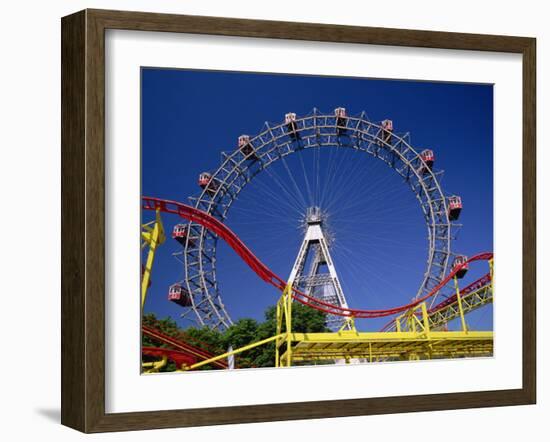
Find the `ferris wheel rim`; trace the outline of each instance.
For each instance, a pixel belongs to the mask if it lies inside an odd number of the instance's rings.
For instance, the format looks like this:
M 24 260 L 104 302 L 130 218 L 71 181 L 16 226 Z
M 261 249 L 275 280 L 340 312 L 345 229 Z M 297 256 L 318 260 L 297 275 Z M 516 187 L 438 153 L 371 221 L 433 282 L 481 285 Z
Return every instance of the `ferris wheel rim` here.
M 403 171 L 407 171 L 406 181 L 420 203 L 428 233 L 428 257 L 425 271 L 416 294 L 417 298 L 441 281 L 446 273 L 451 255 L 452 228 L 458 225 L 450 220 L 448 214 L 447 199 L 438 178 L 442 171 L 436 172 L 426 164 L 418 151 L 401 135 L 392 132 L 389 143 L 381 137 L 384 129 L 381 124 L 367 120 L 365 111 L 358 116 L 346 116 L 345 126 L 339 126 L 335 114 L 319 114 L 315 108 L 313 113 L 295 119 L 297 138 L 291 138 L 285 128 L 288 124 L 284 122 L 273 126 L 266 122 L 263 130 L 248 141 L 258 158 L 253 162 L 238 147 L 230 153 L 223 153 L 223 161 L 210 178 L 218 184 L 214 192 L 206 186 L 195 201 L 194 206 L 222 220 L 226 219 L 231 206 L 241 192 L 256 176 L 278 160 L 302 150 L 327 147 L 352 149 L 369 154 L 383 161 L 403 178 Z M 188 222 L 188 233 L 183 250 L 184 280 L 192 300 L 192 307 L 200 324 L 227 328 L 232 322 L 220 295 L 216 275 L 216 255 L 217 237 L 201 226 Z M 342 129 L 348 132 L 345 136 L 352 142 L 345 144 L 341 143 Z M 434 273 L 435 255 L 440 256 L 437 264 L 439 271 Z M 198 248 L 197 237 L 190 241 L 192 229 L 198 234 Z M 399 173 L 396 160 L 400 161 L 403 167 Z M 387 152 L 393 161 L 384 156 L 379 152 Z M 260 166 L 255 170 L 251 170 L 254 164 Z M 325 143 L 319 142 L 324 138 L 328 139 Z M 235 184 L 238 178 L 246 178 Z M 432 189 L 427 187 L 431 181 Z M 419 172 L 421 166 L 424 172 Z

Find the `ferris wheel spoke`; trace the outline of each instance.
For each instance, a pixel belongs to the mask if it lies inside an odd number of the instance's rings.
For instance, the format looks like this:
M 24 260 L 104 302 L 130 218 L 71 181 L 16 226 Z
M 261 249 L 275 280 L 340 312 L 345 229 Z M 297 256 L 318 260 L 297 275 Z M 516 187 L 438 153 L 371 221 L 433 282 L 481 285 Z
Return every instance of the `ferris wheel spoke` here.
M 327 202 L 324 203 L 324 207 L 326 208 L 330 205 L 330 201 L 334 201 L 334 194 L 338 186 L 337 182 L 340 180 L 343 175 L 341 172 L 341 168 L 346 166 L 346 159 L 347 149 L 343 148 L 337 148 L 335 149 L 341 152 L 341 153 L 335 162 L 334 167 L 328 171 L 327 180 L 326 190 L 327 194 Z
M 367 268 L 367 272 L 363 271 L 361 272 L 361 276 L 366 279 L 370 278 L 377 280 L 385 287 L 391 288 L 393 293 L 398 295 L 398 298 L 402 299 L 407 296 L 412 299 L 413 294 L 404 292 L 403 289 L 395 285 L 391 278 L 381 276 L 378 270 L 379 264 L 384 263 L 379 260 L 368 259 L 363 261 L 363 265 Z
M 353 161 L 351 166 L 342 159 L 341 160 L 330 179 L 330 185 L 328 188 L 332 193 L 325 206 L 325 209 L 329 211 L 333 205 L 337 203 L 340 197 L 350 192 L 349 183 L 357 177 L 362 163 L 361 161 Z M 344 151 L 348 149 L 340 149 Z M 345 153 L 341 156 L 344 157 Z
M 283 194 L 289 198 L 288 202 L 295 206 L 297 210 L 301 210 L 304 203 L 303 198 L 299 199 L 301 195 L 293 190 L 292 186 L 287 186 L 285 183 L 286 180 L 279 176 L 275 168 L 271 168 L 272 170 L 266 168 L 265 170 L 267 174 L 276 185 L 282 190 Z M 273 191 L 268 184 L 260 180 L 259 182 L 261 187 L 265 190 L 267 189 L 269 192 L 273 193 Z M 280 196 L 282 199 L 282 194 Z
M 304 196 L 294 177 L 289 168 L 286 160 L 285 157 L 281 157 L 281 159 L 288 176 L 301 200 L 304 207 L 307 207 L 308 205 Z
M 402 290 L 401 290 L 388 281 L 391 280 L 380 277 L 376 266 L 371 264 L 369 260 L 362 260 L 363 268 L 360 268 L 357 264 L 357 258 L 353 256 L 353 252 L 347 251 L 342 255 L 346 257 L 346 263 L 345 268 L 349 269 L 350 273 L 354 275 L 355 279 L 368 286 L 367 281 L 375 279 L 383 283 L 381 284 L 386 287 L 391 286 L 394 292 L 403 294 Z M 379 290 L 377 290 L 372 288 L 369 290 L 372 297 L 374 297 L 380 301 L 385 300 Z
M 303 198 L 300 200 L 295 193 L 294 193 L 285 186 L 283 180 L 277 176 L 277 174 L 266 169 L 266 171 L 271 178 L 288 198 L 286 201 L 282 196 L 283 195 L 278 195 L 274 192 L 270 190 L 268 192 L 275 197 L 278 201 L 282 201 L 283 204 L 291 206 L 294 209 L 299 212 L 302 210 L 304 202 Z M 264 190 L 269 187 L 263 183 L 264 187 L 265 185 Z
M 306 171 L 305 165 L 303 160 L 303 156 L 299 153 L 298 157 L 301 167 L 308 197 L 309 197 L 309 206 L 313 206 L 314 204 L 314 199 L 312 191 L 310 185 L 309 181 L 309 177 Z
M 327 205 L 326 209 L 329 211 L 334 208 L 334 205 L 337 205 L 340 200 L 346 195 L 353 195 L 357 196 L 358 194 L 366 198 L 366 201 L 370 201 L 374 198 L 369 188 L 363 188 L 361 181 L 358 182 L 352 181 L 357 174 L 358 173 L 354 170 L 349 171 L 342 175 L 349 178 L 342 182 L 342 179 L 338 182 L 336 188 L 341 190 L 337 193 L 336 193 L 330 205 Z M 359 204 L 360 199 L 356 197 L 352 201 Z M 377 183 L 382 187 L 385 183 L 383 182 Z M 384 179 L 387 180 L 388 176 Z

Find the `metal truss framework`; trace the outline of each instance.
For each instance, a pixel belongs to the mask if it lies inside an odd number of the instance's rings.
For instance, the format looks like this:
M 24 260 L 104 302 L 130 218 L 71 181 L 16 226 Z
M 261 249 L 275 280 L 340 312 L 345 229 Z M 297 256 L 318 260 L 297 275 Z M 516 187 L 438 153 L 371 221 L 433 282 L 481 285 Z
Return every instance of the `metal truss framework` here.
M 227 218 L 230 207 L 240 193 L 253 178 L 272 164 L 290 154 L 313 148 L 349 148 L 366 153 L 381 160 L 398 173 L 412 190 L 420 205 L 427 226 L 428 238 L 427 266 L 416 294 L 417 298 L 431 291 L 445 277 L 451 255 L 451 241 L 458 225 L 449 220 L 447 200 L 439 182 L 442 171 L 431 170 L 410 143 L 408 134 L 400 135 L 392 132 L 388 137 L 381 124 L 369 121 L 364 112 L 358 116 L 348 116 L 343 119 L 331 114 L 321 114 L 315 109 L 312 114 L 296 119 L 293 132 L 289 132 L 286 123 L 272 125 L 266 122 L 263 131 L 247 141 L 250 149 L 245 152 L 238 148 L 231 152 L 222 154 L 222 163 L 213 174 L 209 185 L 204 188 L 200 196 L 191 199 L 195 207 L 223 221 Z M 216 255 L 217 237 L 199 224 L 191 222 L 182 255 L 186 285 L 193 304 L 182 316 L 194 313 L 199 324 L 221 329 L 228 327 L 232 322 L 222 301 L 216 276 Z
M 347 363 L 358 361 L 371 363 L 384 361 L 476 357 L 489 357 L 493 355 L 493 331 L 473 331 L 465 329 L 458 331 L 436 331 L 431 328 L 426 303 L 422 303 L 402 316 L 408 320 L 408 329 L 385 332 L 358 332 L 355 327 L 353 318 L 349 318 L 341 329 L 332 333 L 293 333 L 292 328 L 292 286 L 288 284 L 276 306 L 276 335 L 183 368 L 183 370 L 193 370 L 205 365 L 223 360 L 231 356 L 275 341 L 275 367 L 289 367 L 297 363 L 321 361 L 335 361 L 342 360 Z M 401 318 L 397 318 L 395 322 L 400 323 Z M 465 313 L 461 311 L 462 318 Z
M 289 366 L 301 361 L 343 360 L 348 363 L 354 361 L 376 362 L 394 360 L 407 360 L 493 356 L 493 331 L 434 331 L 431 327 L 425 302 L 402 316 L 411 319 L 410 327 L 406 331 L 400 330 L 389 332 L 358 332 L 355 327 L 353 317 L 347 320 L 348 330 L 344 325 L 337 333 L 293 333 L 291 324 L 292 310 L 291 289 L 289 285 L 277 305 L 277 330 L 275 363 L 276 367 Z M 421 317 L 416 314 L 420 308 Z
M 485 275 L 461 290 L 458 289 L 458 279 L 453 277 L 455 293 L 443 301 L 426 311 L 429 323 L 429 327 L 433 330 L 437 330 L 447 326 L 449 322 L 457 318 L 460 318 L 463 330 L 467 330 L 466 319 L 467 314 L 484 306 L 493 302 L 493 259 L 488 260 L 489 266 L 489 272 Z M 418 318 L 422 313 L 418 311 L 414 312 L 412 310 L 407 313 L 399 316 L 394 320 L 386 325 L 381 331 L 399 331 L 409 329 L 414 329 L 417 322 L 410 315 L 415 314 Z
M 280 366 L 290 366 L 297 362 L 309 361 L 310 362 L 328 360 L 345 360 L 348 364 L 352 360 L 359 360 L 369 362 L 377 362 L 397 360 L 410 360 L 492 356 L 493 350 L 493 332 L 471 332 L 467 334 L 462 332 L 432 332 L 428 334 L 405 332 L 377 333 L 359 332 L 353 330 L 343 330 L 337 333 L 291 334 L 290 362 L 288 362 L 288 350 L 280 356 Z
M 306 220 L 306 230 L 303 241 L 288 280 L 288 284 L 302 291 L 308 295 L 340 307 L 349 308 L 342 289 L 329 249 L 329 243 L 323 231 L 324 217 L 319 207 L 311 207 L 307 209 Z M 346 319 L 341 316 L 328 314 L 326 318 L 326 326 L 332 330 L 339 329 Z M 322 272 L 324 266 L 329 272 Z M 305 267 L 309 264 L 309 268 Z
M 482 287 L 465 295 L 461 295 L 461 303 L 464 314 L 467 314 L 481 307 L 493 302 L 493 287 L 492 282 Z M 457 297 L 453 297 L 453 301 L 447 305 L 434 309 L 428 313 L 429 322 L 432 329 L 437 329 L 443 327 L 452 320 L 460 317 L 460 308 Z

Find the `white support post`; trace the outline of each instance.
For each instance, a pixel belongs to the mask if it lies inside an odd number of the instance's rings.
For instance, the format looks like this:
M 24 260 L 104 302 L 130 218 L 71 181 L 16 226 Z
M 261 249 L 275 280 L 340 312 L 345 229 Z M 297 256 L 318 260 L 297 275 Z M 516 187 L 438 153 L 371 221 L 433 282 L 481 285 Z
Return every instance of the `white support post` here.
M 324 230 L 324 217 L 319 207 L 310 207 L 307 213 L 305 235 L 295 262 L 288 280 L 289 284 L 311 296 L 344 308 L 349 308 L 344 294 L 330 253 L 329 246 Z M 335 331 L 344 325 L 343 318 L 328 314 L 327 321 L 327 326 Z M 326 265 L 326 271 L 321 270 Z

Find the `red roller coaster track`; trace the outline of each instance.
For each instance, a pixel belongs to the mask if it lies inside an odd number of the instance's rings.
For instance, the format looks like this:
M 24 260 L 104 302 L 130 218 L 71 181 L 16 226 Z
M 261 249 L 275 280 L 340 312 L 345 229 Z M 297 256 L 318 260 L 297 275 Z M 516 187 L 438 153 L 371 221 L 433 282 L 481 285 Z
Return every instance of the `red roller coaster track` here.
M 202 349 L 181 341 L 173 337 L 167 335 L 153 328 L 142 325 L 142 332 L 146 335 L 157 341 L 171 346 L 175 348 L 176 352 L 167 349 L 146 347 L 142 350 L 148 349 L 149 353 L 143 352 L 154 356 L 160 354 L 161 356 L 165 355 L 176 362 L 194 363 L 198 361 L 207 360 L 213 358 L 214 354 Z M 216 367 L 225 369 L 229 368 L 227 362 L 219 360 L 212 363 Z M 179 352 L 181 356 L 177 356 Z
M 491 276 L 489 272 L 487 274 L 478 279 L 461 290 L 460 291 L 460 295 L 463 296 L 468 294 L 487 285 L 491 280 Z M 455 293 L 429 309 L 427 313 L 432 313 L 442 309 L 447 306 L 452 304 L 457 301 L 457 297 L 456 293 Z M 385 331 L 389 330 L 392 325 L 394 325 L 394 321 L 393 319 L 386 323 L 380 331 Z M 416 315 L 420 317 L 423 314 L 420 312 L 416 312 Z
M 260 278 L 280 290 L 284 290 L 286 286 L 286 281 L 279 277 L 257 258 L 254 254 L 240 239 L 236 234 L 220 221 L 204 212 L 191 206 L 179 202 L 149 197 L 142 197 L 142 208 L 146 210 L 158 210 L 165 213 L 176 214 L 183 218 L 201 225 L 217 235 L 225 241 Z M 450 281 L 459 270 L 467 266 L 469 262 L 490 260 L 494 255 L 491 251 L 473 256 L 461 265 L 455 268 L 429 293 L 423 297 L 419 298 L 408 304 L 387 309 L 379 310 L 370 310 L 345 308 L 319 300 L 293 288 L 293 299 L 305 305 L 328 314 L 357 318 L 373 318 L 389 316 L 406 311 L 418 305 L 433 296 Z
M 152 347 L 142 347 L 142 354 L 148 356 L 155 358 L 161 358 L 165 356 L 170 360 L 174 362 L 179 369 L 184 364 L 190 366 L 197 362 L 197 358 L 182 351 L 167 349 L 168 348 Z

